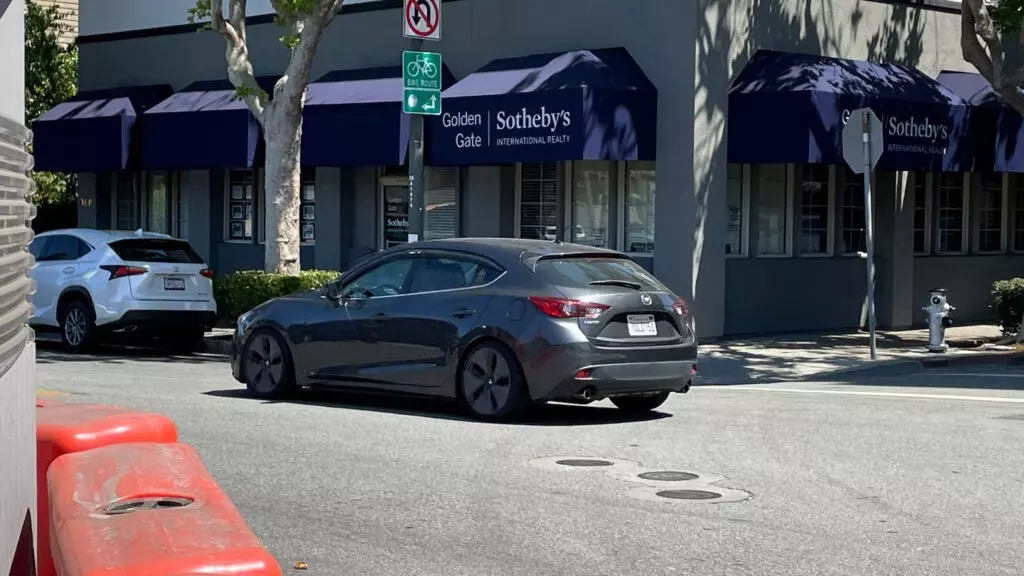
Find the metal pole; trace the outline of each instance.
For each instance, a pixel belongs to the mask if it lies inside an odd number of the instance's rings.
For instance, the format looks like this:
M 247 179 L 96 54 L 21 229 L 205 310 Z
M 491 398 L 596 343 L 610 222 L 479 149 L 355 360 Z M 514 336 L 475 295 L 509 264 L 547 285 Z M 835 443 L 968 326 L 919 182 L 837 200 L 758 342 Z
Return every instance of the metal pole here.
M 864 191 L 865 225 L 867 260 L 867 304 L 870 356 L 873 361 L 877 359 L 876 340 L 874 283 L 874 244 L 873 217 L 871 193 L 871 177 L 872 171 L 871 160 L 870 117 L 866 112 L 862 118 L 862 126 L 864 153 Z
M 410 189 L 409 194 L 409 213 L 408 220 L 409 224 L 408 233 L 410 242 L 423 240 L 424 228 L 423 210 L 424 206 L 424 157 L 423 153 L 424 131 L 424 117 L 420 114 L 411 114 L 409 134 L 408 161 Z M 413 51 L 421 51 L 423 44 L 423 39 L 411 39 L 409 49 Z

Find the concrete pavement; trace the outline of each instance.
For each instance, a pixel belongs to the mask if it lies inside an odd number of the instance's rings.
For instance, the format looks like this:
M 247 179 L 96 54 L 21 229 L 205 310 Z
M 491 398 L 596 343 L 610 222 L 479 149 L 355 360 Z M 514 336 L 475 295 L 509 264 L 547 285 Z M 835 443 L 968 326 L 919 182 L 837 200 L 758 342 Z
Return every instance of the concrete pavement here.
M 461 419 L 443 404 L 320 393 L 301 403 L 267 403 L 246 398 L 221 359 L 206 358 L 165 359 L 141 353 L 70 357 L 45 349 L 39 352 L 39 388 L 68 401 L 113 403 L 166 413 L 178 421 L 184 441 L 194 444 L 255 529 L 287 570 L 295 560 L 309 562 L 309 573 L 385 575 L 621 575 L 625 574 L 776 575 L 1016 575 L 1024 562 L 1019 527 L 1024 520 L 1024 499 L 1019 497 L 1024 471 L 1024 378 L 972 375 L 981 370 L 1019 374 L 1010 367 L 927 371 L 932 374 L 962 371 L 961 375 L 702 387 L 672 398 L 656 418 L 630 422 L 607 403 L 587 407 L 549 406 L 524 425 L 491 425 Z M 641 482 L 635 474 L 656 470 L 692 472 L 720 486 L 749 493 L 750 499 L 725 504 L 658 498 L 658 482 Z M 559 457 L 608 459 L 613 466 L 570 468 L 553 463 Z M 686 482 L 681 487 L 709 491 L 715 488 Z

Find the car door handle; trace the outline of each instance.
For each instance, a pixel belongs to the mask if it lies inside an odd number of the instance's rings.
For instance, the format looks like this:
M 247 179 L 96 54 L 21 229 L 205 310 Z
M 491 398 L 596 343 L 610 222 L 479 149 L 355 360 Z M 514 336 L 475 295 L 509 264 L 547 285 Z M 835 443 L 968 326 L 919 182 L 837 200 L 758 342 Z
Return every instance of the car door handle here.
M 75 268 L 70 266 L 68 267 L 63 268 L 63 273 L 66 274 L 71 274 L 75 272 Z
M 463 308 L 461 308 L 454 311 L 452 315 L 456 318 L 466 318 L 474 315 L 477 312 L 474 310 Z

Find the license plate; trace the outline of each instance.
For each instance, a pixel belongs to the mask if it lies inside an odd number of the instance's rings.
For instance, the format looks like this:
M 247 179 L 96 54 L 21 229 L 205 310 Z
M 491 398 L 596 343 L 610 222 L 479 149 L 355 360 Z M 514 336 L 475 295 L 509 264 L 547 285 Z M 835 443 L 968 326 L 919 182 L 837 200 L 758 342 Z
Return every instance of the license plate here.
M 653 315 L 628 315 L 627 320 L 628 332 L 630 336 L 636 337 L 657 336 L 658 332 L 656 323 Z
M 182 278 L 166 277 L 168 278 L 164 278 L 164 289 L 174 291 L 183 291 L 185 288 L 185 280 Z

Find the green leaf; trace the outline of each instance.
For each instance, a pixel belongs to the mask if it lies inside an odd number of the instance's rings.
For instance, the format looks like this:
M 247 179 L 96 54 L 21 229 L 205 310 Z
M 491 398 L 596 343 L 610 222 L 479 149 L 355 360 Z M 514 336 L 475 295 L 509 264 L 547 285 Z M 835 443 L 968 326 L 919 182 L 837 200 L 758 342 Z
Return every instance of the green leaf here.
M 58 104 L 72 98 L 77 92 L 78 51 L 75 43 L 61 44 L 60 35 L 73 29 L 67 23 L 75 14 L 52 5 L 44 6 L 33 0 L 27 0 L 25 11 L 25 91 L 26 111 L 25 122 L 28 127 L 40 116 Z M 74 201 L 74 174 L 33 173 L 37 188 L 33 201 L 37 204 L 60 204 Z
M 1019 32 L 1024 22 L 1024 0 L 1000 0 L 986 7 L 992 17 L 996 26 L 1000 32 L 1006 33 Z

